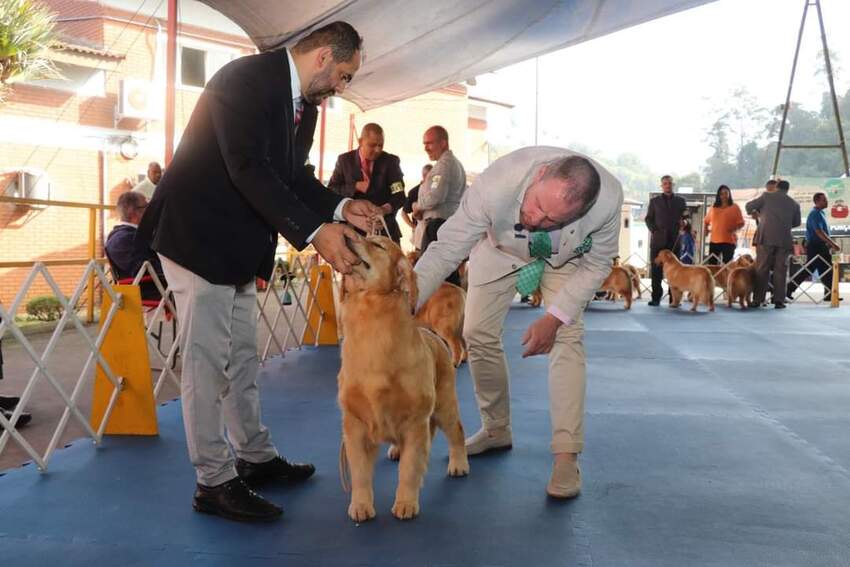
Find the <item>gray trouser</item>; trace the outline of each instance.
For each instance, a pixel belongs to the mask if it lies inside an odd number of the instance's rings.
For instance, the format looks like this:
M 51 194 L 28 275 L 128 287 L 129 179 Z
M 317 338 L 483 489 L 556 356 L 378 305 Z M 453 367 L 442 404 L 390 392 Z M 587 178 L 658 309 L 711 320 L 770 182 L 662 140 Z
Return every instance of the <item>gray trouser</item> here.
M 256 345 L 256 290 L 254 282 L 239 286 L 229 285 L 214 285 L 165 257 L 160 255 L 169 288 L 174 294 L 180 331 L 180 351 L 183 355 L 182 372 L 182 404 L 184 425 L 190 459 L 196 470 L 198 483 L 208 486 L 215 486 L 237 477 L 234 460 L 225 436 L 225 425 L 230 443 L 238 457 L 250 462 L 264 462 L 278 455 L 267 429 L 261 424 L 259 396 L 256 380 L 259 364 Z
M 773 271 L 772 282 L 773 286 L 772 299 L 774 303 L 785 303 L 788 262 L 792 251 L 778 246 L 757 245 L 756 269 L 757 279 L 753 298 L 755 303 L 759 304 L 764 302 L 768 286 L 769 272 Z

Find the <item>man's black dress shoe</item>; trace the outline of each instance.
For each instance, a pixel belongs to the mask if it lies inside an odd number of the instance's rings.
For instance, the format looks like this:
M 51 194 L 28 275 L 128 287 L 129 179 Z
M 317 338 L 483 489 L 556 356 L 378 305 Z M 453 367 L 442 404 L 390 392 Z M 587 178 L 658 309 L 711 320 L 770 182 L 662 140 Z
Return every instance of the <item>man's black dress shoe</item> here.
M 236 469 L 239 477 L 248 483 L 253 485 L 269 481 L 298 482 L 307 479 L 315 473 L 315 467 L 311 464 L 289 463 L 283 458 L 279 456 L 262 463 L 253 463 L 237 458 Z
M 775 309 L 785 309 L 786 307 L 787 306 L 783 303 L 777 303 L 774 305 Z
M 17 405 L 20 401 L 20 397 L 0 396 L 0 410 L 13 411 Z
M 282 509 L 254 492 L 247 486 L 243 480 L 238 477 L 214 487 L 209 487 L 198 484 L 193 500 L 193 508 L 199 512 L 213 515 L 217 515 L 230 520 L 248 522 L 265 522 L 277 520 L 283 513 Z
M 22 413 L 19 417 L 16 423 L 12 424 L 17 428 L 20 428 L 27 425 L 31 420 L 31 414 L 27 413 Z M 11 420 L 14 412 L 3 409 L 0 411 L 4 416 L 7 420 Z
M 655 307 L 660 305 L 660 301 L 658 300 L 650 300 L 647 305 Z

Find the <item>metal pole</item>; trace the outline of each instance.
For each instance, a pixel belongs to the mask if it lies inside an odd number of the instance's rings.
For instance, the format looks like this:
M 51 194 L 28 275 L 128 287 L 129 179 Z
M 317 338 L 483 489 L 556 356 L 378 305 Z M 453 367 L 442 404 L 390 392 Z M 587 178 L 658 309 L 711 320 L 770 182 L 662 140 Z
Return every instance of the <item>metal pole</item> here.
M 327 104 L 327 99 L 323 99 L 321 105 L 320 139 L 319 146 L 319 159 L 318 178 L 321 183 L 323 179 L 325 147 L 326 120 Z
M 821 8 L 820 0 L 815 0 L 815 4 L 817 11 L 818 19 L 820 27 L 826 69 L 833 107 L 838 129 L 839 137 L 839 142 L 841 149 L 845 175 L 850 176 L 850 164 L 848 164 L 848 159 L 844 135 L 836 93 L 835 89 L 830 55 L 827 43 L 826 35 Z
M 838 259 L 833 259 L 831 279 L 832 279 L 832 288 L 830 306 L 834 308 L 840 307 L 840 296 L 839 292 L 840 280 L 840 263 Z
M 779 137 L 772 174 L 774 178 L 778 171 L 780 155 L 783 144 L 785 127 L 791 101 L 791 97 L 796 71 L 801 45 L 809 4 L 809 0 L 805 0 L 804 9 L 799 30 L 790 79 L 780 128 Z
M 535 57 L 535 104 L 534 127 L 534 146 L 538 145 L 538 134 L 539 126 L 538 128 L 539 110 L 539 57 Z
M 165 154 L 164 159 L 166 168 L 170 163 L 174 153 L 175 111 L 176 54 L 177 50 L 177 0 L 168 0 L 167 33 L 166 66 L 165 132 Z
M 96 259 L 96 240 L 97 218 L 97 210 L 93 208 L 89 210 L 88 254 L 89 261 Z M 94 288 L 95 276 L 94 272 L 91 272 L 88 279 L 87 300 L 87 322 L 90 324 L 94 322 L 94 310 L 95 292 Z

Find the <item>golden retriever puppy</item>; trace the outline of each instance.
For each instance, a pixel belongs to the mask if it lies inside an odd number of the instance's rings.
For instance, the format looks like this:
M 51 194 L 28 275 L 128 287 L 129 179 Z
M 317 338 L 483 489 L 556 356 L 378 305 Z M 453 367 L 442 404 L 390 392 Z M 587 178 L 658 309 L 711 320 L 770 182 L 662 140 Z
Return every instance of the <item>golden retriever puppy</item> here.
M 724 265 L 705 265 L 709 270 L 715 279 L 715 284 L 727 293 L 727 284 L 729 276 L 735 268 L 753 265 L 755 262 L 753 258 L 750 254 L 744 254 Z
M 752 305 L 752 298 L 754 290 L 756 278 L 755 266 L 751 265 L 732 269 L 728 277 L 726 290 L 728 305 L 730 309 L 735 301 L 739 301 L 741 309 L 746 309 Z
M 344 338 L 341 349 L 342 363 L 338 379 L 338 399 L 342 414 L 343 446 L 341 450 L 341 473 L 350 468 L 351 498 L 348 514 L 352 520 L 359 522 L 374 518 L 373 477 L 374 464 L 380 443 L 391 442 L 397 446 L 400 458 L 398 483 L 392 513 L 398 519 L 410 519 L 419 514 L 419 493 L 427 466 L 432 438 L 437 427 L 443 431 L 449 442 L 448 475 L 465 476 L 469 469 L 455 387 L 455 371 L 448 348 L 435 333 L 418 325 L 411 314 L 417 302 L 416 278 L 410 263 L 399 247 L 386 237 L 372 236 L 349 243 L 350 247 L 362 260 L 343 280 L 341 315 Z
M 641 280 L 640 275 L 637 268 L 630 264 L 623 264 L 621 267 L 626 270 L 629 274 L 631 279 L 632 285 L 633 295 L 636 291 L 638 299 L 642 298 L 641 284 Z
M 714 293 L 715 283 L 711 272 L 704 266 L 683 265 L 671 250 L 662 250 L 655 259 L 655 263 L 663 267 L 665 277 L 670 288 L 671 301 L 671 307 L 680 307 L 683 293 L 687 291 L 691 293 L 693 303 L 690 311 L 696 311 L 700 303 L 707 305 L 710 311 L 714 311 Z
M 467 359 L 467 352 L 462 333 L 463 329 L 466 292 L 459 287 L 450 283 L 444 282 L 441 286 L 420 309 L 415 318 L 419 322 L 429 327 L 441 337 L 451 349 L 453 363 L 456 368 Z
M 613 266 L 611 271 L 600 287 L 600 290 L 609 292 L 609 298 L 615 301 L 618 295 L 624 299 L 625 309 L 629 310 L 631 306 L 633 296 L 632 279 L 629 271 L 620 266 Z
M 460 281 L 460 286 L 464 291 L 468 291 L 468 260 L 464 260 L 458 267 L 457 269 Z
M 467 359 L 466 345 L 462 335 L 464 313 L 466 297 L 465 286 L 459 287 L 449 283 L 445 282 L 422 307 L 416 317 L 417 321 L 427 326 L 436 332 L 451 348 L 453 362 L 456 368 Z M 419 251 L 410 251 L 405 255 L 414 267 L 420 256 Z M 462 284 L 466 281 L 467 261 L 463 261 L 458 269 Z

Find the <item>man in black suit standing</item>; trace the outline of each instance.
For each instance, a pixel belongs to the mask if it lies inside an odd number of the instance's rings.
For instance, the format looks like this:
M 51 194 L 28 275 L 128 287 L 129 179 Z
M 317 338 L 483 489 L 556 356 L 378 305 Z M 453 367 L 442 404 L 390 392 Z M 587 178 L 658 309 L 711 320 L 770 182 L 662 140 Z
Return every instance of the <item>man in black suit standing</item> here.
M 358 141 L 360 146 L 356 149 L 339 155 L 332 177 L 328 184 L 329 188 L 339 195 L 356 199 L 365 199 L 382 208 L 390 239 L 400 244 L 401 232 L 396 220 L 396 212 L 405 205 L 405 198 L 403 177 L 398 156 L 383 151 L 384 139 L 383 129 L 377 123 L 368 123 L 363 127 Z
M 662 194 L 651 199 L 648 205 L 645 221 L 650 233 L 650 261 L 652 286 L 650 306 L 658 306 L 663 294 L 662 284 L 663 274 L 663 268 L 655 264 L 655 259 L 661 250 L 674 250 L 679 230 L 679 222 L 687 208 L 685 199 L 673 193 L 674 185 L 671 175 L 665 175 L 661 179 Z
M 346 220 L 365 229 L 381 210 L 367 201 L 346 200 L 323 187 L 305 168 L 317 112 L 315 106 L 324 98 L 343 91 L 360 67 L 362 39 L 349 23 L 336 22 L 311 32 L 293 47 L 240 58 L 226 65 L 209 81 L 194 110 L 173 160 L 166 170 L 137 231 L 158 253 L 176 303 L 181 332 L 183 417 L 190 458 L 196 470 L 197 486 L 192 506 L 198 511 L 241 521 L 274 520 L 283 510 L 252 491 L 247 485 L 267 481 L 300 481 L 314 474 L 314 466 L 289 463 L 279 455 L 260 419 L 256 338 L 256 278 L 270 279 L 279 232 L 299 250 L 310 244 L 339 271 L 346 273 L 360 260 L 346 247 L 345 238 L 360 238 L 351 227 L 331 222 Z

